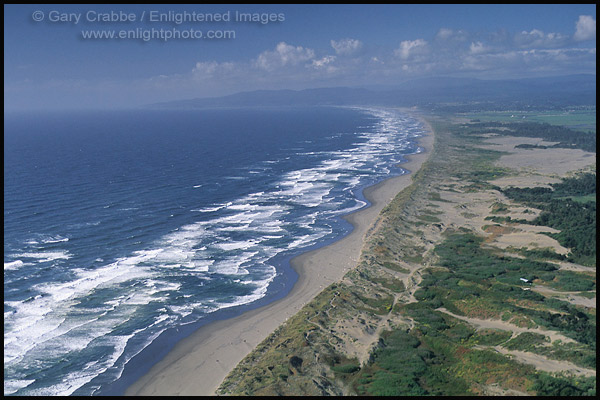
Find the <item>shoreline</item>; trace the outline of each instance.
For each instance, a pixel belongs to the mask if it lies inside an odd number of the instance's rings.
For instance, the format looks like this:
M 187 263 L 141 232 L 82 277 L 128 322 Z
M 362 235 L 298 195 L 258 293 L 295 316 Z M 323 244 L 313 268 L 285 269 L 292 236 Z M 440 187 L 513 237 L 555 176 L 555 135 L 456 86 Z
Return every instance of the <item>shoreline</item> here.
M 125 395 L 151 396 L 155 395 L 214 395 L 216 390 L 227 375 L 241 360 L 279 326 L 296 313 L 327 286 L 342 279 L 347 272 L 357 265 L 366 235 L 377 220 L 382 209 L 401 191 L 412 183 L 412 176 L 428 158 L 432 151 L 434 138 L 432 129 L 427 122 L 413 112 L 406 112 L 421 121 L 424 130 L 416 143 L 425 151 L 405 156 L 407 161 L 399 165 L 410 173 L 390 178 L 364 189 L 363 195 L 371 205 L 342 217 L 354 227 L 351 232 L 342 238 L 325 246 L 298 255 L 289 262 L 298 275 L 298 279 L 289 293 L 284 297 L 273 302 L 229 319 L 215 321 L 202 327 L 180 342 L 144 375 L 126 389 Z

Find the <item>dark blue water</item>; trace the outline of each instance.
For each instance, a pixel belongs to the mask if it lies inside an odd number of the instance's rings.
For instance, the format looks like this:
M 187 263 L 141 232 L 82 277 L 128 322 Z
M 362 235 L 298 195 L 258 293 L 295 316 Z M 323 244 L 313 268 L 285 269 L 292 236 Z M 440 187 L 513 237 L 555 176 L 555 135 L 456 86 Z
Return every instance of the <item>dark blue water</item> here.
M 393 166 L 418 149 L 410 141 L 422 132 L 418 121 L 391 110 L 322 107 L 318 108 L 236 109 L 168 111 L 147 110 L 4 116 L 4 327 L 5 394 L 30 395 L 98 394 L 127 372 L 126 364 L 168 329 L 198 323 L 217 311 L 249 305 L 290 288 L 276 283 L 289 273 L 280 260 L 339 237 L 348 230 L 339 217 L 364 206 L 359 189 L 404 171 Z

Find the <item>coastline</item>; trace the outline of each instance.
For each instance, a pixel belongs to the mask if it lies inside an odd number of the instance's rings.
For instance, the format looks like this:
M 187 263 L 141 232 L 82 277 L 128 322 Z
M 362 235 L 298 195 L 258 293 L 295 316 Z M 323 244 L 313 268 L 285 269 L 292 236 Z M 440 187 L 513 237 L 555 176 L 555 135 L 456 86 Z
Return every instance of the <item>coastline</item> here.
M 434 137 L 430 126 L 418 116 L 410 113 L 420 120 L 424 128 L 423 134 L 417 141 L 423 152 L 406 156 L 407 161 L 401 164 L 402 168 L 407 169 L 410 173 L 390 178 L 367 188 L 363 192 L 371 206 L 342 217 L 353 225 L 353 230 L 346 236 L 326 246 L 298 255 L 289 262 L 298 275 L 298 280 L 287 296 L 259 308 L 254 309 L 232 318 L 213 322 L 202 327 L 188 337 L 182 340 L 160 361 L 143 376 L 126 389 L 125 395 L 214 395 L 216 390 L 226 376 L 238 363 L 273 331 L 329 285 L 342 279 L 345 274 L 357 264 L 363 245 L 365 237 L 378 218 L 381 211 L 398 193 L 411 184 L 413 175 L 427 159 L 432 150 Z

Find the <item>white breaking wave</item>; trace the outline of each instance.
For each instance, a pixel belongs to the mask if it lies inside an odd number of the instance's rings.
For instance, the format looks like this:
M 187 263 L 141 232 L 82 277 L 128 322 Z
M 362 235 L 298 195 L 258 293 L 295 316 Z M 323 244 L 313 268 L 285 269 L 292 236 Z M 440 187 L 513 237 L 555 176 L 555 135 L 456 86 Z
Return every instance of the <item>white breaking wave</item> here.
M 9 262 L 5 262 L 4 265 L 4 270 L 16 270 L 20 268 L 26 264 L 23 261 L 19 260 L 14 260 L 16 261 Z
M 56 260 L 61 259 L 67 259 L 71 258 L 71 254 L 65 250 L 59 251 L 51 251 L 29 252 L 15 254 L 15 257 L 24 258 L 29 258 L 36 259 L 40 262 L 47 262 Z

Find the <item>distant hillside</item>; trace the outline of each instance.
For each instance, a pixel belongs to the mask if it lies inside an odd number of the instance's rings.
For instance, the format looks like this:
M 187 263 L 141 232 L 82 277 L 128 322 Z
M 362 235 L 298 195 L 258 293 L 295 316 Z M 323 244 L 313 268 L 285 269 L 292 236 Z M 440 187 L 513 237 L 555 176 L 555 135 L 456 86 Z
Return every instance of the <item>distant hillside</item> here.
M 499 102 L 524 106 L 531 104 L 550 108 L 568 105 L 596 105 L 596 75 L 570 75 L 568 76 L 506 80 L 484 80 L 464 78 L 448 78 L 444 77 L 420 79 L 405 82 L 390 89 L 371 90 L 362 88 L 339 87 L 298 90 L 263 90 L 239 93 L 223 97 L 201 98 L 153 104 L 148 106 L 154 108 L 193 108 L 259 106 L 300 106 L 323 105 L 366 105 L 409 106 L 445 103 L 460 104 L 478 102 Z

